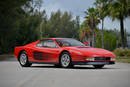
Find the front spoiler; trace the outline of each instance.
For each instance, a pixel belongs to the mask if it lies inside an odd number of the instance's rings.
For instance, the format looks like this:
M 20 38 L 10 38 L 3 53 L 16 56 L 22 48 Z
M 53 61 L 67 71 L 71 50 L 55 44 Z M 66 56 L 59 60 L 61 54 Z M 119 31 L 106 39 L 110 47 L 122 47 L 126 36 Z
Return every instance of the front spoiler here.
M 115 62 L 114 61 L 104 62 L 88 62 L 84 61 L 86 62 L 80 62 L 82 61 L 79 62 L 75 61 L 77 62 L 72 62 L 72 64 L 77 65 L 108 65 L 115 64 Z

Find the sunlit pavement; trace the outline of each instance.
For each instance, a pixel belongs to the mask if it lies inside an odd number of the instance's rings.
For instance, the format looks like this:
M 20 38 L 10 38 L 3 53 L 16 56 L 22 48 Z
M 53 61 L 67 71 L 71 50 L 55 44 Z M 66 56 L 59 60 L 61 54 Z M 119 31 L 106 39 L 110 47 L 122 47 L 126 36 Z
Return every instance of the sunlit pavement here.
M 14 60 L 16 59 L 12 59 L 10 60 L 0 61 L 0 87 L 130 87 L 130 64 L 121 63 L 117 63 L 114 65 L 108 65 L 106 66 L 102 69 L 95 69 L 91 66 L 77 66 L 74 68 L 70 69 L 56 68 L 52 65 L 46 65 L 42 64 L 38 65 L 39 64 L 33 64 L 32 67 L 24 68 L 21 67 L 17 61 Z

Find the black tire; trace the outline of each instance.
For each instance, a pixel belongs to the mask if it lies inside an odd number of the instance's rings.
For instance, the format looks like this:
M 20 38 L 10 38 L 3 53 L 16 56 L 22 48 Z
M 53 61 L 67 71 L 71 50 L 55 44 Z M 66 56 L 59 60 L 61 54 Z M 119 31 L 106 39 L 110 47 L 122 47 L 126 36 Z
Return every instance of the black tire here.
M 19 59 L 18 59 L 21 66 L 24 67 L 29 67 L 33 64 L 28 61 L 28 57 L 25 51 L 22 51 L 19 56 Z
M 65 68 L 69 68 L 73 66 L 72 63 L 71 57 L 69 53 L 67 52 L 63 52 L 60 57 L 60 61 L 59 62 L 61 67 Z M 66 57 L 66 58 L 65 59 L 65 57 Z M 65 62 L 66 62 L 66 63 L 65 64 Z
M 99 69 L 103 68 L 105 66 L 103 65 L 94 65 L 93 64 L 94 68 Z

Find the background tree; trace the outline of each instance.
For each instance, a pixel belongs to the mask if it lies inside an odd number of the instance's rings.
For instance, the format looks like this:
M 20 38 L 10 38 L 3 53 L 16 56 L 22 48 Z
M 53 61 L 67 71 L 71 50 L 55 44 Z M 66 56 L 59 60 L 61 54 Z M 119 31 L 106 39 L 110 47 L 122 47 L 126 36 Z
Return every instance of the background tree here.
M 102 25 L 102 29 L 101 33 L 102 37 L 102 42 L 101 40 L 102 44 L 102 48 L 104 48 L 104 31 L 103 33 L 104 27 L 104 19 L 107 15 L 108 13 L 108 9 L 107 11 L 108 7 L 108 0 L 95 0 L 97 1 L 93 4 L 95 4 L 98 11 L 98 15 L 101 20 Z
M 42 12 L 37 9 L 38 6 L 39 8 L 39 4 L 36 4 L 37 1 L 37 3 L 42 0 L 35 0 L 35 3 L 34 0 L 23 0 L 17 1 L 19 0 L 14 0 L 13 2 L 9 0 L 3 0 L 5 1 L 1 1 L 0 4 L 1 8 L 0 6 L 0 52 L 4 53 L 13 51 L 14 46 L 18 45 L 22 45 L 29 42 L 36 40 L 38 37 L 38 32 L 37 27 L 38 27 L 40 22 L 42 19 Z M 35 5 L 35 8 L 32 6 Z M 31 4 L 32 3 L 34 4 Z
M 5 1 L 0 1 L 0 51 L 5 52 L 11 51 L 13 50 L 9 48 L 13 48 L 15 44 L 14 43 L 16 42 L 16 38 L 17 28 L 19 24 L 19 20 L 22 19 L 23 15 L 24 13 L 25 15 L 25 12 L 22 8 L 22 6 L 27 2 L 31 0 L 16 0 L 12 1 L 8 0 L 3 0 Z
M 126 48 L 126 40 L 124 32 L 124 19 L 130 15 L 129 10 L 130 12 L 130 1 L 128 0 L 110 0 L 109 5 L 109 9 L 108 9 L 110 13 L 109 14 L 110 18 L 111 16 L 113 20 L 118 19 L 120 22 L 120 27 L 121 39 L 123 49 L 125 46 Z
M 56 12 L 52 12 L 50 19 L 48 19 L 48 24 L 47 22 L 48 28 L 47 30 L 50 31 L 48 33 L 50 38 L 51 37 L 72 37 L 70 38 L 75 37 L 75 35 L 77 31 L 77 27 L 75 27 L 76 25 L 76 19 L 73 19 L 72 15 L 71 14 L 67 12 L 63 12 L 63 13 L 59 10 Z M 75 33 L 75 34 L 73 33 L 74 31 Z
M 84 22 L 80 24 L 80 17 L 78 16 L 74 17 L 70 12 L 62 12 L 59 10 L 55 12 L 52 12 L 50 16 L 48 17 L 45 10 L 41 8 L 43 1 L 44 0 L 20 0 L 22 1 L 14 0 L 13 2 L 9 0 L 5 0 L 0 2 L 0 49 L 0 53 L 2 52 L 3 53 L 12 52 L 14 47 L 19 45 L 23 45 L 33 41 L 47 37 L 67 37 L 79 39 L 82 41 L 92 41 L 92 46 L 101 47 L 101 40 L 103 45 L 103 41 L 104 43 L 104 48 L 109 49 L 111 50 L 115 48 L 115 42 L 117 47 L 117 41 L 115 41 L 115 37 L 112 35 L 115 35 L 114 31 L 103 30 L 103 24 L 104 19 L 106 16 L 106 14 L 113 18 L 114 21 L 114 19 L 118 19 L 120 20 L 121 28 L 121 35 L 123 47 L 127 46 L 126 45 L 126 39 L 125 41 L 126 32 L 124 35 L 124 27 L 123 20 L 130 15 L 130 1 L 128 0 L 96 0 L 95 4 L 96 8 L 93 7 L 88 9 L 85 13 L 86 14 Z M 101 22 L 99 21 L 102 20 L 102 34 L 98 32 L 101 32 L 101 30 L 97 29 L 97 25 Z M 120 35 L 116 33 L 116 39 Z M 118 42 L 120 43 L 120 39 L 119 38 Z M 103 40 L 103 35 L 104 37 L 104 42 Z M 104 36 L 103 34 L 104 31 Z M 95 43 L 96 40 L 96 45 Z
M 93 8 L 89 8 L 86 12 L 85 10 L 86 17 L 85 15 L 86 21 L 87 23 L 92 32 L 92 45 L 94 48 L 95 44 L 95 34 L 96 36 L 95 31 L 96 27 L 100 21 L 99 20 L 98 16 L 97 12 L 98 14 L 97 10 L 98 9 L 96 9 L 92 7 Z
M 88 25 L 86 19 L 81 25 L 80 29 L 79 30 L 79 39 L 83 42 L 87 42 L 85 41 L 91 42 L 92 32 Z M 91 45 L 91 43 L 88 44 Z
M 103 30 L 104 34 L 104 48 L 110 50 L 114 50 L 117 46 L 118 45 L 120 44 L 118 43 L 117 42 L 117 38 L 116 34 L 120 34 L 119 33 L 117 30 L 113 30 L 109 29 L 111 30 Z M 96 47 L 102 48 L 100 47 L 102 47 L 101 42 L 101 37 L 102 37 L 100 33 L 101 30 L 97 30 L 96 43 Z
M 76 16 L 76 20 L 75 18 L 74 23 L 75 31 L 77 32 L 74 33 L 72 38 L 74 38 L 79 39 L 79 35 L 80 23 L 80 16 Z

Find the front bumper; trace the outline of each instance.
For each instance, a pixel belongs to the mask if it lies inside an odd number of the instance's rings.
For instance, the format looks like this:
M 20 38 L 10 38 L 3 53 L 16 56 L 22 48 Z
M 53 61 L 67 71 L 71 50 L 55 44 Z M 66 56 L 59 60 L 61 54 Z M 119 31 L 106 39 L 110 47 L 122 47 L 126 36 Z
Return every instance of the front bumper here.
M 72 62 L 72 64 L 77 65 L 108 65 L 115 64 L 115 62 L 114 61 L 104 62 L 94 62 L 96 61 L 91 62 L 85 61 L 86 62 L 82 61 L 75 61 L 77 62 Z

